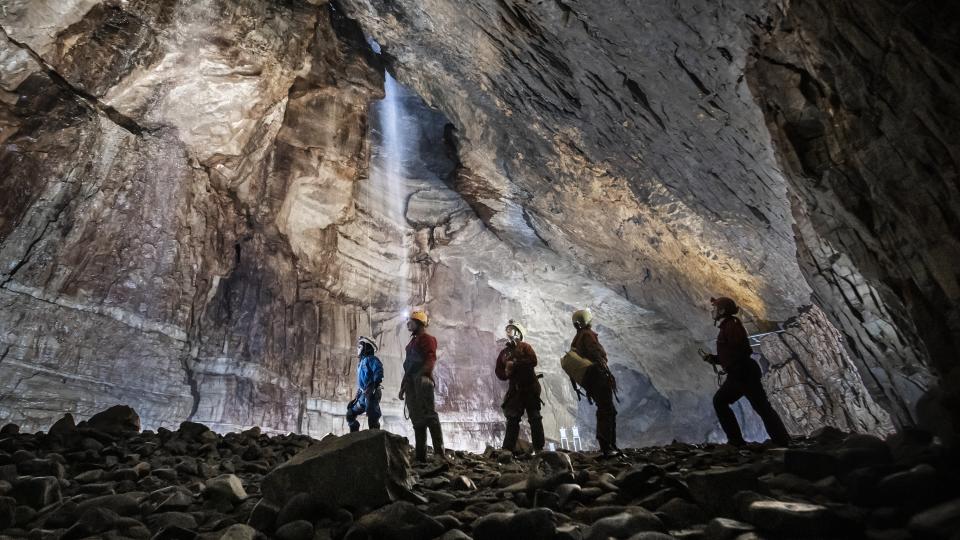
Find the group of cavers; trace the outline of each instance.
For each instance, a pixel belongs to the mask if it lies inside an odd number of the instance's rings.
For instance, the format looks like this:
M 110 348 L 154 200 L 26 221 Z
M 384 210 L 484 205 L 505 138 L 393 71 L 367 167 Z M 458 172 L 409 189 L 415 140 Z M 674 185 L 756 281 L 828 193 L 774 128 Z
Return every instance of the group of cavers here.
M 773 444 L 788 446 L 790 438 L 780 418 L 769 402 L 761 381 L 761 369 L 752 356 L 752 350 L 745 328 L 737 315 L 739 308 L 731 298 L 711 298 L 713 319 L 719 328 L 715 354 L 701 351 L 702 360 L 721 368 L 726 377 L 713 398 L 714 407 L 728 444 L 739 447 L 746 444 L 731 405 L 744 396 L 761 419 Z M 589 403 L 596 405 L 596 437 L 603 458 L 622 455 L 616 443 L 616 380 L 609 367 L 606 353 L 592 327 L 592 313 L 588 310 L 577 310 L 571 317 L 576 332 L 568 351 L 561 360 L 561 367 L 568 376 L 579 401 L 585 395 Z M 495 375 L 509 384 L 502 405 L 506 426 L 502 448 L 517 452 L 521 418 L 525 415 L 530 426 L 532 451 L 537 454 L 543 450 L 545 442 L 541 411 L 541 388 L 535 368 L 539 362 L 534 349 L 525 339 L 525 330 L 522 324 L 510 319 L 505 328 L 507 341 L 496 360 Z M 412 336 L 405 350 L 404 373 L 398 398 L 405 401 L 414 432 L 416 461 L 425 462 L 427 458 L 427 435 L 429 431 L 435 456 L 445 460 L 443 436 L 435 404 L 434 368 L 436 363 L 437 340 L 427 332 L 429 321 L 426 311 L 413 311 L 406 324 Z M 370 429 L 380 428 L 383 367 L 376 355 L 377 345 L 369 338 L 361 336 L 358 341 L 358 388 L 355 398 L 348 404 L 346 417 L 351 431 L 360 430 L 359 415 L 366 414 Z

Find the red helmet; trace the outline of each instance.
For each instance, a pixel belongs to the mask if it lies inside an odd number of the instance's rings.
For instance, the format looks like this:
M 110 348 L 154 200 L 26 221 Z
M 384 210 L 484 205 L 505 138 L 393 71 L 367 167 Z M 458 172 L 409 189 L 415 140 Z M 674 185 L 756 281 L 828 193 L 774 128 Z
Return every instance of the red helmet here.
M 729 315 L 730 316 L 735 315 L 739 312 L 739 308 L 735 302 L 735 301 L 728 297 L 710 298 L 711 304 L 716 307 L 725 315 Z

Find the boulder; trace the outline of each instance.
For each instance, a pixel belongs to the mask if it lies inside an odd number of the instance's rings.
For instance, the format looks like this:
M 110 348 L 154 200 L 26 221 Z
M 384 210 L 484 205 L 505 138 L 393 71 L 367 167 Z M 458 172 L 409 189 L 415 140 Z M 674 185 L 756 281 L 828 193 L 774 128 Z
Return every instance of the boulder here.
M 38 477 L 26 478 L 19 481 L 14 488 L 11 493 L 20 503 L 38 509 L 61 500 L 61 487 L 58 478 L 51 476 Z
M 49 428 L 48 433 L 50 435 L 65 435 L 76 431 L 76 424 L 73 416 L 71 413 L 67 413 L 58 420 Z
M 225 474 L 206 480 L 204 495 L 210 498 L 222 500 L 235 504 L 246 498 L 247 494 L 240 479 L 236 475 L 230 474 Z
M 914 516 L 910 519 L 908 527 L 911 532 L 922 538 L 945 539 L 953 537 L 960 528 L 960 497 L 941 504 L 926 510 Z
M 409 471 L 405 439 L 381 430 L 364 430 L 339 437 L 327 439 L 307 448 L 265 476 L 262 481 L 261 489 L 265 498 L 278 505 L 282 505 L 293 496 L 300 493 L 308 493 L 332 507 L 343 506 L 356 508 L 371 507 L 375 508 L 407 497 L 414 483 Z
M 0 497 L 0 531 L 1 531 L 14 526 L 15 522 L 15 511 L 17 507 L 17 500 L 11 497 Z
M 248 525 L 240 524 L 235 524 L 218 533 L 217 540 L 254 540 L 257 535 L 257 530 Z
M 86 427 L 104 432 L 110 434 L 139 433 L 141 425 L 139 416 L 131 407 L 123 405 L 116 405 L 106 410 L 96 414 L 86 421 Z
M 346 540 L 372 539 L 395 540 L 429 540 L 438 536 L 444 532 L 445 527 L 436 520 L 420 511 L 412 503 L 401 501 L 393 503 L 361 517 L 350 530 L 346 536 Z
M 690 473 L 686 478 L 689 490 L 695 501 L 710 514 L 726 517 L 733 517 L 735 508 L 732 502 L 737 492 L 755 490 L 758 484 L 756 471 L 751 466 L 739 466 L 741 467 L 717 468 Z
M 638 532 L 647 531 L 653 531 L 658 532 L 665 531 L 663 524 L 654 514 L 639 508 L 631 508 L 631 512 L 622 513 L 597 520 L 591 527 L 586 540 L 605 540 L 609 538 L 626 538 Z
M 296 520 L 279 527 L 276 531 L 273 536 L 276 540 L 312 540 L 314 533 L 314 528 L 312 522 L 305 520 Z
M 784 466 L 787 472 L 809 480 L 815 480 L 836 474 L 839 466 L 838 459 L 833 455 L 827 452 L 795 449 L 788 449 L 784 455 Z
M 723 518 L 714 518 L 709 522 L 704 530 L 704 540 L 731 540 L 743 534 L 752 532 L 756 529 L 752 525 L 731 519 Z
M 210 429 L 204 424 L 187 421 L 185 421 L 180 424 L 178 431 L 183 438 L 189 440 L 198 440 L 201 435 L 210 431 Z
M 809 503 L 789 502 L 774 500 L 758 500 L 749 504 L 744 516 L 747 521 L 763 531 L 779 535 L 791 535 L 801 530 L 804 535 L 815 537 L 837 532 L 839 521 L 834 513 L 829 509 L 823 506 Z

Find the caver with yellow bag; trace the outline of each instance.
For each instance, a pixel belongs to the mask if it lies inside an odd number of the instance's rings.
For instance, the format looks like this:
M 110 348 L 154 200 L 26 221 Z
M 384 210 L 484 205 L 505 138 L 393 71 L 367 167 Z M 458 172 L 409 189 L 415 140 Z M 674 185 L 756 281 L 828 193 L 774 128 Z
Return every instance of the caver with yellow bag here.
M 597 405 L 596 420 L 596 438 L 604 456 L 621 455 L 616 443 L 616 408 L 614 404 L 614 394 L 616 390 L 616 381 L 608 367 L 606 354 L 598 339 L 597 334 L 591 329 L 592 315 L 589 310 L 579 310 L 573 313 L 572 320 L 577 332 L 570 346 L 570 350 L 561 361 L 561 366 L 568 375 L 579 400 L 582 396 L 578 384 L 583 387 L 586 392 L 588 400 Z
M 530 426 L 533 450 L 538 453 L 543 449 L 545 441 L 541 412 L 540 385 L 534 369 L 537 364 L 537 356 L 531 345 L 523 340 L 526 332 L 520 323 L 510 320 L 506 327 L 508 342 L 497 358 L 495 372 L 500 380 L 509 381 L 508 389 L 502 404 L 502 409 L 507 421 L 503 445 L 504 449 L 514 451 L 519 435 L 521 418 L 525 412 Z

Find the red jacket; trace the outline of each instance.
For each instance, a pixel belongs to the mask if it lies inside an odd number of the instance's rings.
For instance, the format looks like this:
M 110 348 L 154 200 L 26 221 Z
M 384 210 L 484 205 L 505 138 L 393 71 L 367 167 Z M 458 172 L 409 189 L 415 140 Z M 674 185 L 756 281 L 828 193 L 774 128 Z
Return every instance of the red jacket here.
M 720 323 L 717 341 L 717 353 L 714 359 L 714 363 L 718 363 L 726 370 L 735 365 L 750 358 L 752 351 L 746 330 L 738 317 L 728 316 Z
M 406 357 L 403 365 L 404 369 L 404 377 L 413 376 L 418 374 L 426 376 L 431 376 L 436 362 L 436 356 L 437 342 L 434 337 L 425 333 L 413 336 L 406 347 Z
M 536 375 L 534 369 L 537 364 L 537 357 L 535 351 L 528 343 L 521 341 L 514 346 L 508 344 L 498 355 L 495 372 L 497 377 L 501 380 L 510 380 L 512 386 L 524 387 L 532 385 L 536 380 Z M 506 365 L 507 361 L 513 361 L 514 365 L 510 376 L 506 372 Z
M 594 363 L 607 364 L 607 357 L 604 349 L 599 342 L 597 334 L 589 328 L 585 327 L 578 330 L 578 331 L 570 346 L 571 349 L 584 358 Z

